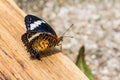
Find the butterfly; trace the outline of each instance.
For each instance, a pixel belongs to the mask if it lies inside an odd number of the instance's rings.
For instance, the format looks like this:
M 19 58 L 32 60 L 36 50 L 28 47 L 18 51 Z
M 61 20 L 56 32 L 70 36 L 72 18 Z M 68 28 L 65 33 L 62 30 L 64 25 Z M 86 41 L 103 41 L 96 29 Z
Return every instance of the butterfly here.
M 27 48 L 27 51 L 30 52 L 31 57 L 34 58 L 40 59 L 40 53 L 44 52 L 45 51 L 58 45 L 59 45 L 59 43 L 63 41 L 63 35 L 66 34 L 64 33 L 70 29 L 68 29 L 64 32 L 62 36 L 58 37 L 56 33 L 50 25 L 45 21 L 44 20 L 37 17 L 33 15 L 28 15 L 26 16 L 25 16 L 24 20 L 26 27 L 27 30 L 26 33 L 23 34 L 21 38 L 23 42 Z

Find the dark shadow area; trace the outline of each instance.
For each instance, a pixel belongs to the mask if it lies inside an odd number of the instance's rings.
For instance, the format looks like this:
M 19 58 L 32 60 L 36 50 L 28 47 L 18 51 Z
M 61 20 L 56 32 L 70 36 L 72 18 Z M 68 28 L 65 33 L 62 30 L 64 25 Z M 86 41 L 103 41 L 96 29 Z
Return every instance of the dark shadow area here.
M 61 52 L 59 49 L 55 48 L 51 48 L 43 52 L 39 53 L 40 54 L 40 58 L 50 56 L 57 53 Z

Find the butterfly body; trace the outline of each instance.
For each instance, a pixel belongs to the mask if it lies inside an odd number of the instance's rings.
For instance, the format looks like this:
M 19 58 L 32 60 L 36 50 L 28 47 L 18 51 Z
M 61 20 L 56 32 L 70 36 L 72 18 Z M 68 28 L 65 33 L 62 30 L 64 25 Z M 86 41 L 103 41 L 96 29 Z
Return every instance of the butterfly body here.
M 36 58 L 38 58 L 39 60 L 40 53 L 45 51 L 49 49 L 54 47 L 60 43 L 61 40 L 62 42 L 63 38 L 62 36 L 58 38 L 55 32 L 51 27 L 49 24 L 48 24 L 43 20 L 35 16 L 31 15 L 27 15 L 25 18 L 25 23 L 27 31 L 22 36 L 22 40 L 25 45 L 27 48 L 28 52 L 30 52 L 31 56 L 31 57 Z

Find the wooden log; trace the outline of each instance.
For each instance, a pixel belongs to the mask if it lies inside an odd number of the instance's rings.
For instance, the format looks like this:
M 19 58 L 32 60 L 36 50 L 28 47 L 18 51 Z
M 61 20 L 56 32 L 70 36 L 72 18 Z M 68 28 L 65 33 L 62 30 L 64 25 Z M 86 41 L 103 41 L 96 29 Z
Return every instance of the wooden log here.
M 29 54 L 25 49 L 25 48 L 21 40 L 21 35 L 25 32 L 24 17 L 26 14 L 20 10 L 12 0 L 0 0 L 0 80 L 88 80 L 88 79 L 76 66 L 76 65 L 65 56 L 62 53 L 58 52 L 58 53 L 43 57 L 42 58 L 41 60 L 34 60 L 30 59 Z

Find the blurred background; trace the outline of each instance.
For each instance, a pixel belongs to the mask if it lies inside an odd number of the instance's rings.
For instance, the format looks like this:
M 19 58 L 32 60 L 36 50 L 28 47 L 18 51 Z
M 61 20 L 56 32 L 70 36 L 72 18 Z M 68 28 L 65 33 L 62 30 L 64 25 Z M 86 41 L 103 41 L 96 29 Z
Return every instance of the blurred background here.
M 95 78 L 95 80 L 120 80 L 120 0 L 14 0 L 19 7 L 27 14 L 32 14 L 41 18 L 48 22 L 54 29 L 58 35 L 59 36 L 72 24 L 74 24 L 73 28 L 64 35 L 69 36 L 73 36 L 73 38 L 65 37 L 63 43 L 63 48 L 62 52 L 66 55 L 74 62 L 76 61 L 76 58 L 78 54 L 79 49 L 83 44 L 85 47 L 85 59 L 87 64 L 91 70 Z

